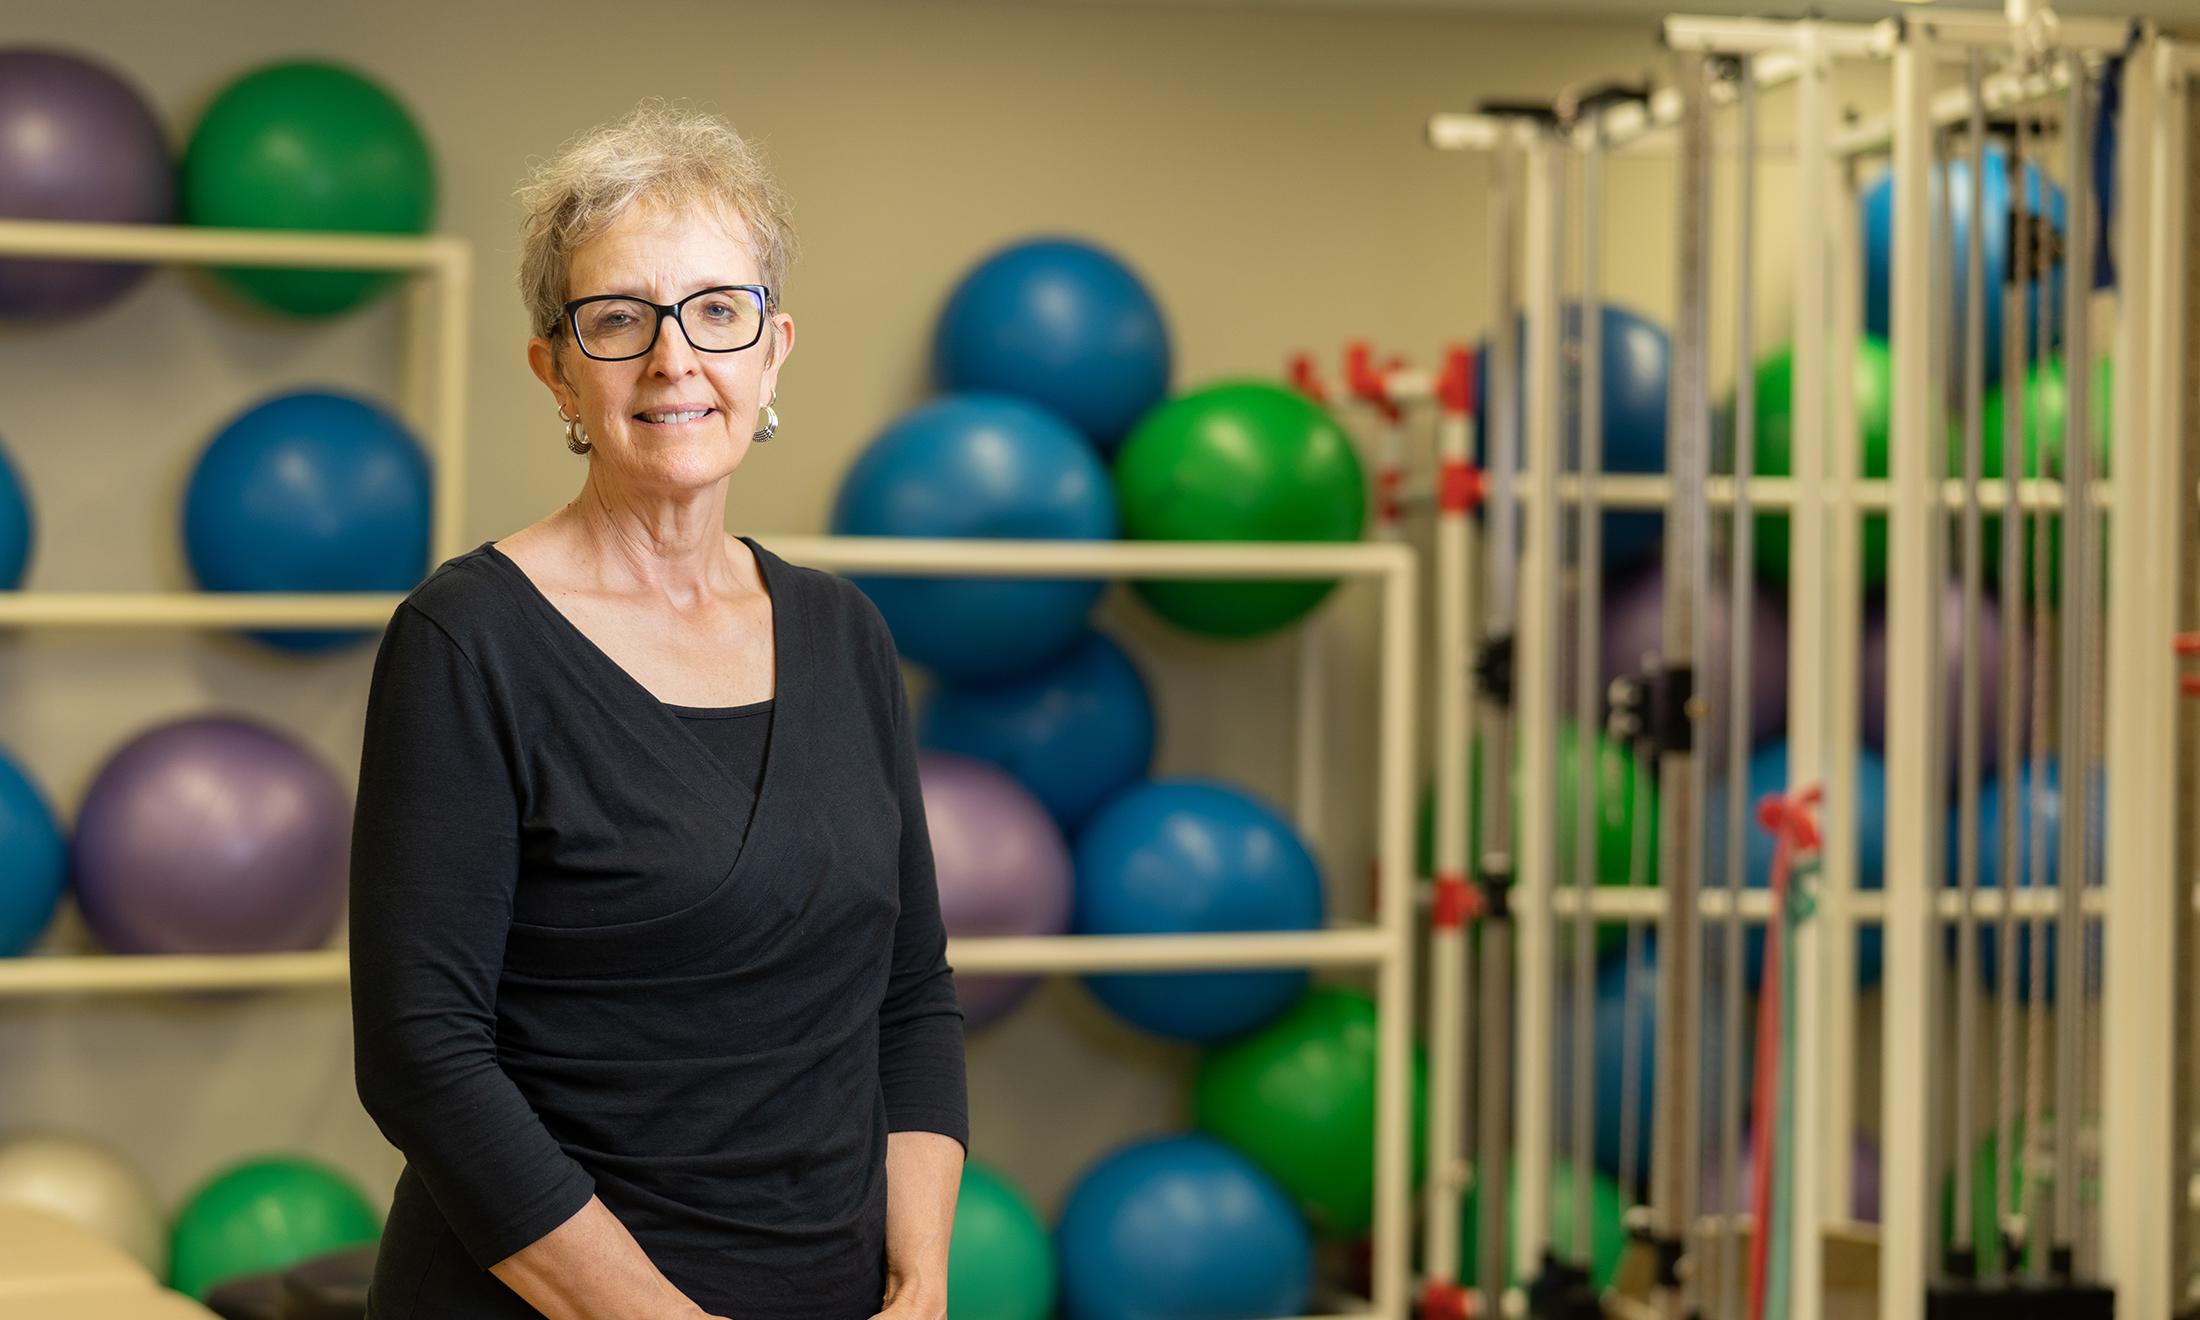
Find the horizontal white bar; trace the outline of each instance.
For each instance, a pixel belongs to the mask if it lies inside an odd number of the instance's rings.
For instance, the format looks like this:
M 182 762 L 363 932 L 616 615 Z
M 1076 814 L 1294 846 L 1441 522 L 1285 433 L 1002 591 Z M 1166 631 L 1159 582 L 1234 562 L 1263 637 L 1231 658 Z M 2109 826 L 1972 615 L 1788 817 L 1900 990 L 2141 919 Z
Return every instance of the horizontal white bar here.
M 1380 964 L 1392 952 L 1386 936 L 1377 928 L 1356 926 L 1303 932 L 1251 932 L 1202 935 L 998 937 L 951 939 L 947 957 L 958 970 L 973 973 L 1061 973 L 1368 966 Z M 113 994 L 340 985 L 348 979 L 348 951 L 342 947 L 308 952 L 219 956 L 63 954 L 0 959 L 0 998 L 58 994 Z
M 1663 44 L 1670 49 L 1732 55 L 1750 54 L 1791 56 L 1801 43 L 1804 30 L 1797 21 L 1674 14 L 1662 21 Z M 1817 22 L 1816 31 L 1828 54 L 1837 58 L 1857 58 L 1885 54 L 1888 36 L 1880 23 Z M 1760 58 L 1755 72 L 1761 88 L 1794 79 L 1799 62 L 1772 63 Z
M 1608 509 L 1661 511 L 1667 507 L 1673 483 L 1664 475 L 1604 474 L 1594 480 L 1598 506 Z M 1799 484 L 1792 478 L 1753 477 L 1748 484 L 1752 505 L 1768 511 L 1791 508 L 1798 499 Z M 1884 511 L 1890 507 L 1892 483 L 1883 479 L 1859 479 L 1846 484 L 1847 493 L 1861 511 Z M 2026 509 L 2054 511 L 2062 506 L 2061 482 L 2035 479 L 2021 482 L 2020 503 Z M 1398 498 L 1407 507 L 1421 507 L 1433 502 L 1435 487 L 1423 476 L 1402 483 Z M 1733 478 L 1713 475 L 1704 483 L 1708 503 L 1723 508 L 1733 505 Z M 1989 512 L 2007 507 L 2002 483 L 1997 479 L 1981 485 L 1979 504 Z M 1960 509 L 1964 503 L 1963 483 L 1958 479 L 1943 482 L 1943 502 L 1947 508 Z M 1579 499 L 1582 482 L 1570 473 L 1557 479 L 1562 501 Z M 2113 485 L 2105 480 L 2094 483 L 2096 508 L 2113 508 Z M 1840 483 L 1822 483 L 1839 497 Z
M 843 572 L 1018 577 L 1296 579 L 1385 576 L 1413 571 L 1413 551 L 1403 544 L 1374 542 L 1169 542 L 957 539 L 835 536 L 764 536 L 758 539 L 789 561 Z
M 1665 911 L 1667 904 L 1660 888 L 1596 887 L 1588 907 L 1592 915 L 1617 920 L 1653 921 Z M 2059 899 L 2053 886 L 2042 889 L 2018 889 L 2015 909 L 2019 917 L 2054 916 Z M 1879 924 L 1887 911 L 1884 891 L 1854 891 L 1845 902 L 1852 916 L 1861 923 Z M 1771 917 L 1770 891 L 1751 887 L 1740 895 L 1741 916 L 1746 923 L 1761 924 Z M 1699 909 L 1706 917 L 1723 917 L 1731 906 L 1726 888 L 1710 885 L 1700 892 Z M 1973 910 L 1979 917 L 1998 917 L 2005 906 L 2000 888 L 1980 888 L 1974 892 Z M 1962 911 L 1961 891 L 1943 888 L 1936 897 L 1938 915 L 1953 922 Z M 1569 885 L 1552 893 L 1553 912 L 1568 917 L 1582 909 L 1578 895 Z M 2106 890 L 2094 887 L 2082 895 L 2084 911 L 2095 916 L 2106 911 Z
M 344 593 L 156 592 L 148 593 L 16 591 L 0 593 L 0 626 L 187 627 L 382 627 L 403 597 L 393 593 Z
M 1989 114 L 2001 112 L 2026 101 L 2053 95 L 2067 89 L 2067 79 L 2059 71 L 2044 75 L 2019 76 L 2005 73 L 1989 76 L 1982 83 L 1982 96 Z M 1889 115 L 1879 114 L 1863 118 L 1833 133 L 1832 150 L 1837 157 L 1850 157 L 1885 152 L 1892 145 L 1892 121 Z M 1970 108 L 1968 89 L 1957 88 L 1934 95 L 1928 108 L 1928 117 L 1934 126 L 1949 127 L 1968 119 Z
M 2025 34 L 2002 13 L 1986 10 L 1968 11 L 1937 9 L 1905 15 L 1900 21 L 1925 42 L 1935 59 L 1963 59 L 1972 48 L 1981 48 L 1990 55 L 2010 51 Z M 2054 49 L 2100 54 L 2122 53 L 2132 38 L 2133 24 L 2130 20 L 2071 16 L 2057 12 L 2048 38 Z
M 1468 113 L 1439 113 L 1431 116 L 1426 129 L 1428 144 L 1435 149 L 1446 151 L 1487 151 L 1520 146 L 1533 135 L 1533 128 L 1518 118 Z
M 106 261 L 120 260 L 173 265 L 211 265 L 298 268 L 425 270 L 464 260 L 463 240 L 441 235 L 388 235 L 0 219 L 0 255 L 69 260 Z

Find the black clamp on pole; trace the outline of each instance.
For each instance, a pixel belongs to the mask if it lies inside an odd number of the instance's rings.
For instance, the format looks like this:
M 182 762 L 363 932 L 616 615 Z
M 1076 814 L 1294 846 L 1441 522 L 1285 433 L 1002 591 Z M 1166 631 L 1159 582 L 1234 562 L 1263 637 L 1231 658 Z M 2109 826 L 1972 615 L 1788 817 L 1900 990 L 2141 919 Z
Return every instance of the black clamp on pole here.
M 1537 1277 L 1526 1287 L 1527 1313 L 1534 1320 L 1604 1320 L 1605 1314 L 1601 1298 L 1592 1283 L 1589 1271 L 1561 1260 L 1546 1248 Z

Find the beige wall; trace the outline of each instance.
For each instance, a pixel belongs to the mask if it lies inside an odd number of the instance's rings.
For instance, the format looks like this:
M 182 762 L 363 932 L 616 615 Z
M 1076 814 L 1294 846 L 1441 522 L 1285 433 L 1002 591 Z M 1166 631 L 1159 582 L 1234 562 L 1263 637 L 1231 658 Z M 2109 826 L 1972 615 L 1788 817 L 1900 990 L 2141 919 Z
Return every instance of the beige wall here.
M 13 0 L 1 40 L 54 42 L 98 55 L 136 78 L 179 135 L 222 84 L 260 61 L 305 53 L 353 61 L 400 94 L 423 122 L 443 171 L 442 229 L 473 242 L 478 270 L 470 367 L 468 539 L 497 537 L 569 499 L 581 469 L 561 448 L 550 401 L 524 367 L 509 194 L 528 157 L 656 92 L 693 97 L 764 139 L 797 205 L 806 254 L 787 291 L 802 339 L 782 384 L 783 435 L 733 478 L 732 526 L 761 535 L 820 532 L 839 476 L 870 434 L 924 394 L 929 321 L 960 270 L 995 244 L 1040 230 L 1089 235 L 1129 257 L 1161 299 L 1176 337 L 1179 383 L 1276 370 L 1286 352 L 1365 334 L 1422 358 L 1483 320 L 1479 166 L 1421 146 L 1428 112 L 1656 66 L 1647 23 L 1581 28 L 1444 19 L 960 3 L 477 4 L 407 0 L 368 5 L 98 3 Z M 45 533 L 34 587 L 181 586 L 173 516 L 188 463 L 220 421 L 265 392 L 327 382 L 386 396 L 394 385 L 393 319 L 386 304 L 328 324 L 273 323 L 209 295 L 196 278 L 168 272 L 92 320 L 32 330 L 0 326 L 0 431 L 36 489 Z M 384 1195 L 389 1166 L 352 1097 L 343 998 L 328 991 L 223 1001 L 132 1000 L 0 1006 L 0 1126 L 63 1121 L 101 1133 L 141 1161 L 171 1198 L 226 1158 L 273 1146 L 312 1149 L 349 1167 Z M 222 637 L 37 632 L 0 640 L 0 735 L 70 812 L 106 752 L 146 722 L 215 705 L 250 708 L 299 731 L 350 775 L 370 654 L 278 661 Z M 1050 1209 L 1076 1169 L 1114 1140 L 1180 1122 L 1182 1052 L 1152 1048 L 1100 1017 L 1073 984 L 1059 984 L 971 1050 L 979 1152 L 1004 1164 Z M 1213 646 L 1173 637 L 1115 600 L 1107 614 L 1147 661 L 1164 715 L 1162 770 L 1212 770 L 1284 794 L 1288 648 Z M 1671 299 L 1662 166 L 1621 166 L 1608 268 L 1617 294 L 1661 318 Z M 1364 871 L 1366 739 L 1340 722 L 1328 863 L 1348 904 Z M 1363 601 L 1343 603 L 1339 721 L 1368 710 Z

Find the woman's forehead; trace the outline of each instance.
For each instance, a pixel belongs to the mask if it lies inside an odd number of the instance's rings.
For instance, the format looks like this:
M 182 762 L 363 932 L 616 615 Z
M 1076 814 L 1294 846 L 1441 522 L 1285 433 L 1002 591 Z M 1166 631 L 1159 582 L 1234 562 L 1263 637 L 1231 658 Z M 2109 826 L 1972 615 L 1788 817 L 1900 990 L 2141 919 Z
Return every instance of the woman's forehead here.
M 711 285 L 757 283 L 759 274 L 746 226 L 738 216 L 703 206 L 673 207 L 638 202 L 620 215 L 604 232 L 575 250 L 569 275 L 570 297 L 583 297 L 600 292 L 624 292 L 651 296 L 665 302 Z

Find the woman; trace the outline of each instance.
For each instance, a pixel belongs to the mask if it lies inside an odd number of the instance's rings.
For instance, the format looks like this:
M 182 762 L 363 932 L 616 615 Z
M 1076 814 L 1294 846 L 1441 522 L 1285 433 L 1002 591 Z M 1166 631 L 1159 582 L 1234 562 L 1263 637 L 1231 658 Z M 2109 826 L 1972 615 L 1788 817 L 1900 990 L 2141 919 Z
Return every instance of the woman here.
M 796 337 L 778 298 L 793 245 L 786 205 L 749 146 L 721 121 L 647 104 L 624 121 L 583 135 L 528 182 L 520 281 L 536 333 L 527 351 L 587 469 L 578 498 L 533 525 L 445 562 L 397 610 L 382 641 L 369 703 L 353 851 L 351 938 L 358 1091 L 369 1113 L 405 1156 L 369 1297 L 376 1320 L 410 1317 L 939 1317 L 967 1124 L 961 1039 L 897 654 L 881 616 L 845 579 L 792 565 L 723 527 L 729 479 L 777 425 L 771 402 Z

